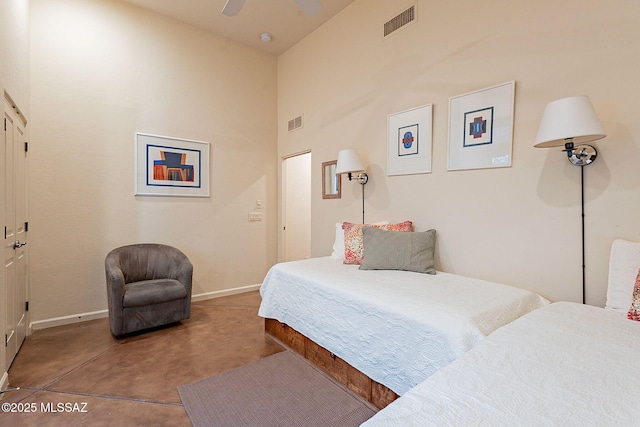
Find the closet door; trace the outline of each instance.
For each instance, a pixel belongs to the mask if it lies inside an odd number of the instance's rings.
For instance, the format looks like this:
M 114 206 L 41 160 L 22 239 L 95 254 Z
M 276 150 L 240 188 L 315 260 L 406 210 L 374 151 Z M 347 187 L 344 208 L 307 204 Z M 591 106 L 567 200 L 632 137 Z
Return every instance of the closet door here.
M 4 112 L 4 156 L 5 176 L 4 203 L 5 209 L 4 242 L 5 293 L 4 298 L 6 322 L 5 338 L 6 348 L 6 363 L 8 367 L 13 360 L 26 335 L 27 329 L 27 226 L 27 149 L 25 131 L 26 124 L 18 110 L 10 101 L 5 99 Z

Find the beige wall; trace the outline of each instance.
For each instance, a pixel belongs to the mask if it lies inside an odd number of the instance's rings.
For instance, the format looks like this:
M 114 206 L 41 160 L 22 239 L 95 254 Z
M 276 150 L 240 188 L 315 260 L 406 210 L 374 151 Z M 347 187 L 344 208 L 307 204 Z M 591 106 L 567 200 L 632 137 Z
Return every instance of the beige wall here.
M 603 1 L 491 1 L 480 4 L 467 0 L 453 2 L 418 0 L 418 23 L 382 42 L 382 23 L 404 9 L 409 2 L 359 0 L 278 59 L 278 152 L 280 156 L 309 149 L 313 151 L 312 256 L 330 255 L 334 222 L 360 221 L 361 201 L 360 185 L 343 180 L 343 197 L 337 201 L 321 199 L 321 163 L 336 158 L 339 149 L 355 147 L 368 167 L 370 180 L 365 189 L 367 221 L 413 219 L 417 230 L 438 229 L 437 267 L 445 271 L 506 283 L 540 292 L 552 300 L 581 301 L 580 169 L 568 163 L 560 149 L 537 149 L 532 146 L 542 112 L 548 101 L 567 96 L 588 94 L 609 136 L 597 143 L 600 158 L 585 170 L 587 274 L 587 303 L 604 305 L 610 244 L 615 237 L 640 241 L 640 122 L 637 117 L 638 91 L 637 72 L 640 68 L 640 3 L 623 0 Z M 515 79 L 516 83 L 513 163 L 511 168 L 447 172 L 448 98 Z M 386 115 L 429 103 L 434 104 L 432 174 L 386 177 Z M 304 113 L 304 129 L 287 134 L 286 121 Z
M 171 244 L 183 250 L 194 263 L 194 294 L 214 295 L 219 291 L 259 284 L 277 256 L 276 58 L 116 0 L 33 0 L 31 20 L 32 107 L 31 198 L 31 292 L 32 322 L 107 309 L 103 261 L 107 252 L 117 246 L 138 242 L 157 242 Z M 211 142 L 211 198 L 134 197 L 134 133 L 139 132 Z M 256 200 L 263 200 L 263 222 L 248 222 L 248 213 L 254 210 Z
M 17 104 L 24 115 L 28 117 L 30 105 L 29 84 L 29 0 L 5 0 L 0 3 L 0 84 L 3 90 L 7 92 Z

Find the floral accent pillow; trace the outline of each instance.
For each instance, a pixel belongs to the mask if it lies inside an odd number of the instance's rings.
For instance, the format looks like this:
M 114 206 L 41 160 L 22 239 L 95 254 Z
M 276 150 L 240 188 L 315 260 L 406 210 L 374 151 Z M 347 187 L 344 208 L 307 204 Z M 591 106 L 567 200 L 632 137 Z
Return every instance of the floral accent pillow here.
M 363 257 L 363 238 L 362 227 L 371 227 L 379 229 L 391 231 L 412 232 L 413 230 L 413 225 L 411 221 L 403 221 L 405 222 L 394 224 L 377 225 L 369 224 L 357 224 L 346 222 L 343 223 L 345 254 L 344 264 L 361 264 Z
M 628 319 L 638 321 L 640 321 L 640 269 L 637 275 L 633 292 L 632 302 L 629 310 L 627 314 Z

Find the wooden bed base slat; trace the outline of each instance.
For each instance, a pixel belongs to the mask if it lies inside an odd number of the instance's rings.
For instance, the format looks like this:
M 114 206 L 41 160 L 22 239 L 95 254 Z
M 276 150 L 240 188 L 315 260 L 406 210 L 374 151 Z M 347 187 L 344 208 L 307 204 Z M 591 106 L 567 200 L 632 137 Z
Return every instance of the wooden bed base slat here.
M 367 376 L 313 341 L 287 325 L 274 319 L 265 319 L 265 332 L 272 337 L 279 341 L 284 345 L 304 357 L 329 375 L 338 382 L 369 402 L 380 410 L 398 398 L 397 394 L 385 386 L 371 379 Z

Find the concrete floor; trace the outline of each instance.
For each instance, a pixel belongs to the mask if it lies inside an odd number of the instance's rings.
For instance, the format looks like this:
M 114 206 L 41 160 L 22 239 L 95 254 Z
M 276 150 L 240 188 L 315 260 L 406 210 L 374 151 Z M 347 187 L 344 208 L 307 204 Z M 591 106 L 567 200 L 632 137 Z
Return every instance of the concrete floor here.
M 191 426 L 175 387 L 196 381 L 254 361 L 285 349 L 264 334 L 264 321 L 256 315 L 261 298 L 256 291 L 193 303 L 191 318 L 180 323 L 117 339 L 111 336 L 107 318 L 36 331 L 25 340 L 9 371 L 10 387 L 20 387 L 19 391 L 6 393 L 2 402 L 16 403 L 12 408 L 22 412 L 0 412 L 0 425 L 29 426 Z

